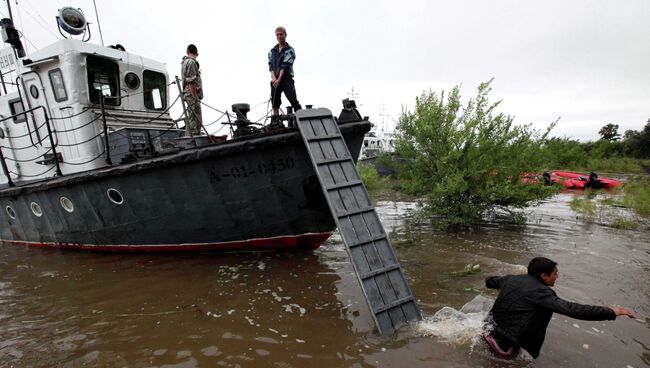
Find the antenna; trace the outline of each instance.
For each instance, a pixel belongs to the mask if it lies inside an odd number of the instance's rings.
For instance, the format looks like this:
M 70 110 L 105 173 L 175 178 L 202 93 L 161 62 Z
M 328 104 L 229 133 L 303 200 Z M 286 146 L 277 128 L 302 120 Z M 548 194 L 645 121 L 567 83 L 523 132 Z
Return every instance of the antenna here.
M 104 43 L 103 36 L 99 19 L 97 8 L 95 0 L 93 0 L 93 2 L 95 10 L 98 27 L 100 35 L 101 43 L 103 47 L 104 45 Z
M 358 98 L 358 94 L 355 90 L 354 86 L 352 86 L 351 89 L 347 94 L 349 97 L 349 99 L 356 102 Z M 357 101 L 356 106 L 359 107 L 363 106 L 363 103 L 358 103 Z
M 384 135 L 385 131 L 385 117 L 390 115 L 385 113 L 385 106 L 383 102 L 380 111 L 381 120 L 382 128 L 381 133 L 382 131 L 382 136 Z

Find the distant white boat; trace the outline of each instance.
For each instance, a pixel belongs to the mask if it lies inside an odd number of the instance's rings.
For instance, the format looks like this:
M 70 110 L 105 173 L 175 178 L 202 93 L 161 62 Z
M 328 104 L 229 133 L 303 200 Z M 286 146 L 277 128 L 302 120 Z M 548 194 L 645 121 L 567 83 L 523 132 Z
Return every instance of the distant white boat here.
M 365 135 L 361 151 L 360 159 L 364 159 L 376 157 L 381 153 L 387 153 L 394 152 L 395 137 L 394 132 L 384 132 L 370 131 Z

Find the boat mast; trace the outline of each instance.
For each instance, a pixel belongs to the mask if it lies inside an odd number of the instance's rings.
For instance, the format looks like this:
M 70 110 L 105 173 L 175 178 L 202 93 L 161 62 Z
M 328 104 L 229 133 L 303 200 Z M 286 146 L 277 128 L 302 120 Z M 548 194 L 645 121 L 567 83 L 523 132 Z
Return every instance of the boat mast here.
M 10 0 L 6 0 L 8 13 L 9 15 L 9 19 L 11 19 L 13 23 L 13 19 L 11 8 L 10 5 Z
M 97 22 L 100 35 L 101 43 L 103 47 L 104 45 L 104 43 L 102 31 L 99 18 L 96 4 L 95 0 L 93 0 L 93 3 L 95 10 Z

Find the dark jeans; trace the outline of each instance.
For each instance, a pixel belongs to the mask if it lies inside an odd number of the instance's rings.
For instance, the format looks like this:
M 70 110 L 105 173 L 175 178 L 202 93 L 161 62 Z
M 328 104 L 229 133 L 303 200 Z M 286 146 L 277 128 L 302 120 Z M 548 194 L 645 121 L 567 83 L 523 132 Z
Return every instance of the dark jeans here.
M 284 92 L 285 96 L 289 101 L 294 110 L 300 110 L 301 106 L 297 98 L 295 86 L 293 78 L 291 77 L 284 76 L 276 90 L 271 83 L 271 88 L 272 108 L 278 108 L 282 105 L 281 94 Z

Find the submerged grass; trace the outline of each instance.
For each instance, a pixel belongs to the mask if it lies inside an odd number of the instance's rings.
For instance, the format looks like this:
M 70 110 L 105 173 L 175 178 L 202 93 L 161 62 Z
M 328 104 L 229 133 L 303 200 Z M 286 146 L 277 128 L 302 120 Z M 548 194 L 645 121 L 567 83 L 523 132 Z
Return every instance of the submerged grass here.
M 453 276 L 467 276 L 480 272 L 480 264 L 474 264 L 470 263 L 465 265 L 463 271 L 453 272 L 452 273 Z
M 597 205 L 586 195 L 583 197 L 574 197 L 570 204 L 571 209 L 578 213 L 582 215 L 585 221 L 589 222 L 593 222 L 596 216 Z
M 622 217 L 618 217 L 614 219 L 610 225 L 611 227 L 619 229 L 632 230 L 639 228 L 639 224 Z
M 622 202 L 623 206 L 634 210 L 638 214 L 642 216 L 650 216 L 650 178 L 646 177 L 644 178 L 635 178 L 631 180 L 624 186 L 623 191 L 624 194 Z
M 585 191 L 583 195 L 574 197 L 570 203 L 571 209 L 580 215 L 581 219 L 587 223 L 593 223 L 618 229 L 631 230 L 637 229 L 648 222 L 641 217 L 650 217 L 650 177 L 640 178 L 636 177 L 629 180 L 621 190 L 622 194 L 622 199 L 618 200 L 612 197 L 599 199 L 599 195 L 594 191 Z

